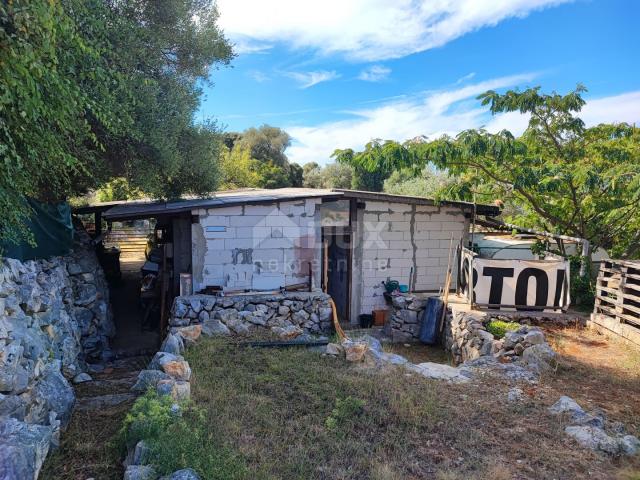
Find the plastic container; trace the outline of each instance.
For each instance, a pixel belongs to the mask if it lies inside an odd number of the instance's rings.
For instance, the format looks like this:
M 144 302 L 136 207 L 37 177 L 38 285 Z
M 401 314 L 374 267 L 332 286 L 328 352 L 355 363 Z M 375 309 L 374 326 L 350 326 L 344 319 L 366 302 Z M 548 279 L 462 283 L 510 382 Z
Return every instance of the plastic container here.
M 371 328 L 371 327 L 373 323 L 373 315 L 369 314 L 360 314 L 359 317 L 360 327 L 363 328 Z
M 379 309 L 377 310 L 373 310 L 372 314 L 373 316 L 373 325 L 376 326 L 384 326 L 386 322 L 387 312 L 387 310 Z
M 439 326 L 444 307 L 444 303 L 439 297 L 429 297 L 424 311 L 419 333 L 419 339 L 422 343 L 432 345 L 437 344 L 439 339 Z
M 404 284 L 400 284 L 399 287 L 399 291 L 402 293 L 408 293 L 409 289 L 408 285 Z

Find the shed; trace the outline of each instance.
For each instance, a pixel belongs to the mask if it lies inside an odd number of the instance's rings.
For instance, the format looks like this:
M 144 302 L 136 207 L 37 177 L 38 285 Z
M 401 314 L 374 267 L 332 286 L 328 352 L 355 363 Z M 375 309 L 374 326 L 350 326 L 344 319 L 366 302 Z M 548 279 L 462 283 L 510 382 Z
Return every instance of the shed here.
M 359 314 L 386 307 L 383 282 L 392 279 L 411 286 L 413 291 L 438 291 L 444 283 L 451 244 L 466 241 L 472 215 L 494 216 L 499 214 L 499 207 L 454 201 L 437 202 L 427 198 L 350 190 L 294 188 L 277 189 L 248 189 L 220 192 L 208 198 L 189 198 L 173 201 L 142 201 L 121 203 L 100 211 L 106 221 L 154 217 L 172 223 L 174 230 L 174 274 L 192 273 L 194 292 L 215 289 L 227 292 L 266 290 L 296 286 L 309 289 L 323 288 L 333 297 L 341 320 L 356 323 Z

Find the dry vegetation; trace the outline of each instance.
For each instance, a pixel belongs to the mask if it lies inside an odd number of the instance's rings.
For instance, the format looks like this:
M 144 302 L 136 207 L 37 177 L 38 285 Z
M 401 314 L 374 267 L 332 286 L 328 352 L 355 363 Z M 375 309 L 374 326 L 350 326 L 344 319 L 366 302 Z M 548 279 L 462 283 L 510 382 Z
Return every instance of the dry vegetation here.
M 639 480 L 640 459 L 613 458 L 581 449 L 563 433 L 564 423 L 545 411 L 562 393 L 573 397 L 586 408 L 603 408 L 610 419 L 625 423 L 630 433 L 640 435 L 640 350 L 591 331 L 568 329 L 549 332 L 554 346 L 563 355 L 558 371 L 543 378 L 539 385 L 524 387 L 527 399 L 514 405 L 505 401 L 509 385 L 489 378 L 461 386 L 428 380 L 395 368 L 380 370 L 343 361 L 300 348 L 280 349 L 247 348 L 207 338 L 186 353 L 195 374 L 192 389 L 195 414 L 186 413 L 186 423 L 171 434 L 169 461 L 174 467 L 193 466 L 202 472 L 204 479 L 438 479 L 594 479 Z M 121 424 L 126 408 L 75 416 L 59 451 L 48 460 L 42 479 L 116 479 L 122 476 L 118 453 L 110 444 Z M 437 360 L 437 352 L 419 347 L 393 346 L 394 352 L 412 355 L 415 361 Z
M 582 363 L 579 358 L 567 357 L 558 372 L 546 378 L 536 388 L 526 388 L 527 400 L 516 405 L 506 402 L 507 384 L 479 381 L 464 386 L 426 380 L 394 368 L 378 371 L 346 364 L 342 361 L 305 350 L 239 349 L 231 345 L 209 340 L 189 351 L 188 358 L 195 372 L 194 401 L 207 411 L 206 422 L 215 442 L 241 454 L 247 478 L 371 478 L 376 479 L 537 478 L 624 478 L 622 474 L 632 477 L 638 466 L 625 459 L 608 457 L 582 450 L 563 433 L 564 424 L 546 413 L 546 408 L 562 394 L 573 395 L 587 407 L 606 405 L 614 387 L 616 398 L 627 398 L 629 406 L 637 396 L 638 379 L 632 370 L 639 353 L 632 349 L 618 351 L 618 346 L 612 347 L 623 364 L 629 363 L 628 378 L 612 364 L 609 370 L 599 370 Z M 351 397 L 365 402 L 363 409 L 344 417 L 337 428 L 328 428 L 327 419 L 335 413 L 336 401 Z M 636 405 L 621 409 L 606 409 L 611 418 L 625 422 L 632 433 L 638 434 Z M 556 334 L 577 341 L 593 334 L 572 331 Z M 607 390 L 603 397 L 596 394 L 599 389 Z

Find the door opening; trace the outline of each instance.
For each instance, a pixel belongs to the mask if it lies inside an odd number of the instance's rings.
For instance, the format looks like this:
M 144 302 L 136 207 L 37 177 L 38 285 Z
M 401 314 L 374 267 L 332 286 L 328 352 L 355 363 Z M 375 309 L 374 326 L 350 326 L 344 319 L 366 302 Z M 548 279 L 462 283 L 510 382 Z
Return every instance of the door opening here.
M 327 257 L 327 269 L 325 283 L 327 288 L 327 292 L 333 299 L 335 303 L 338 317 L 341 323 L 345 325 L 349 323 L 350 319 L 351 280 L 351 233 L 337 232 L 325 232 L 325 240 L 327 247 L 325 250 Z

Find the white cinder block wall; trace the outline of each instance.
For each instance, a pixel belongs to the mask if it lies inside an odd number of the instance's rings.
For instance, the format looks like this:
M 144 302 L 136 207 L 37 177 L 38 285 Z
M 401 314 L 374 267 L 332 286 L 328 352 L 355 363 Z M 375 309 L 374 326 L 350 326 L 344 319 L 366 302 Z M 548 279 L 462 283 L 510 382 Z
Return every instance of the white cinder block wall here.
M 358 220 L 358 241 L 361 242 L 360 259 L 354 258 L 354 270 L 359 270 L 354 276 L 353 293 L 352 298 L 359 299 L 360 305 L 352 305 L 352 312 L 368 313 L 377 308 L 387 308 L 383 295 L 384 289 L 382 283 L 389 278 L 397 280 L 403 284 L 408 284 L 411 274 L 415 283 L 414 290 L 439 290 L 443 285 L 445 280 L 451 237 L 455 248 L 462 237 L 466 237 L 469 227 L 469 222 L 460 208 L 431 206 L 371 201 L 366 201 L 364 211 L 359 211 Z M 360 283 L 356 284 L 355 279 L 360 276 Z M 454 267 L 453 272 L 455 277 L 456 271 Z
M 192 223 L 192 258 L 194 292 L 207 286 L 218 285 L 230 290 L 241 289 L 270 289 L 276 286 L 308 282 L 309 264 L 320 265 L 321 249 L 315 247 L 319 244 L 321 235 L 319 205 L 321 200 L 317 198 L 277 202 L 271 204 L 243 205 L 194 210 L 191 214 L 199 216 L 198 223 Z M 320 286 L 320 271 L 313 271 L 314 286 Z

